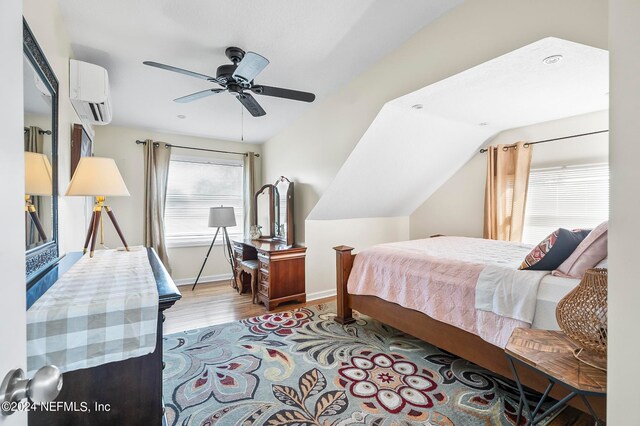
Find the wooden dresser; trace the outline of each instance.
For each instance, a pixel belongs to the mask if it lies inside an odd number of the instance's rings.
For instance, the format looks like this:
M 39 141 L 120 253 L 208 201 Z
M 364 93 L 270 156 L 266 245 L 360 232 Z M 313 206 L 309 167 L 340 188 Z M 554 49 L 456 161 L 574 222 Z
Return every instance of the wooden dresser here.
M 83 369 L 65 372 L 63 376 L 64 385 L 56 401 L 68 405 L 87 403 L 92 409 L 97 403 L 109 407 L 107 411 L 89 413 L 80 409 L 60 409 L 56 411 L 30 411 L 28 415 L 29 425 L 57 426 L 138 425 L 165 425 L 162 383 L 163 358 L 163 331 L 164 311 L 172 307 L 182 296 L 154 250 L 147 247 L 147 255 L 156 282 L 159 299 L 159 312 L 157 326 L 156 348 L 153 352 L 146 355 Z M 78 260 L 82 257 L 82 253 L 69 253 L 61 261 L 28 289 L 27 302 L 29 307 L 53 285 Z
M 254 240 L 247 239 L 239 241 L 232 241 L 236 262 L 257 259 L 259 267 L 257 280 L 258 288 L 258 300 L 264 304 L 268 311 L 285 302 L 294 301 L 306 303 L 305 282 L 305 265 L 306 247 L 298 245 L 287 245 L 278 241 Z M 250 284 L 249 277 L 243 275 L 242 280 L 243 288 L 250 290 Z

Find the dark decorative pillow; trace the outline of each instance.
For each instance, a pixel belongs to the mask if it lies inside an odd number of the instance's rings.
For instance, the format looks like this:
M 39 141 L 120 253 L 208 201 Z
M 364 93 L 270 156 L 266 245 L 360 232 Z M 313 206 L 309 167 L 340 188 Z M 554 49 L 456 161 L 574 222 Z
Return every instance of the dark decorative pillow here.
M 561 228 L 551 234 L 535 247 L 532 250 L 525 258 L 519 269 L 524 270 L 537 270 L 552 271 L 558 268 L 574 251 L 582 241 L 590 232 L 590 230 L 580 230 L 572 231 Z

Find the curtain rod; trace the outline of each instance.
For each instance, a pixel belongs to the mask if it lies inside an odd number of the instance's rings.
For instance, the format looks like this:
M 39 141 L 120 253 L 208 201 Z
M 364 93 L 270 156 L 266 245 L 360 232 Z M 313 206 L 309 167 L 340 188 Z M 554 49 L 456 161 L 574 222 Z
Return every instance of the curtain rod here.
M 51 135 L 52 134 L 51 130 L 44 130 L 40 129 L 39 128 L 38 133 L 42 135 L 43 134 Z M 30 130 L 28 127 L 24 127 L 24 132 L 26 132 Z
M 184 149 L 201 151 L 221 153 L 248 156 L 248 153 L 229 151 L 209 149 L 190 147 L 170 144 L 166 142 L 165 146 L 168 147 Z M 146 141 L 136 140 L 136 144 L 146 145 Z M 255 157 L 260 157 L 260 154 L 254 154 Z
M 523 145 L 526 147 L 532 145 L 561 140 L 573 138 L 586 136 L 603 133 L 609 132 L 608 128 L 607 130 L 603 130 L 573 135 L 555 138 L 538 141 L 531 142 L 527 142 Z M 483 153 L 488 152 L 488 149 L 484 148 L 478 152 Z M 514 146 L 516 145 L 511 145 Z

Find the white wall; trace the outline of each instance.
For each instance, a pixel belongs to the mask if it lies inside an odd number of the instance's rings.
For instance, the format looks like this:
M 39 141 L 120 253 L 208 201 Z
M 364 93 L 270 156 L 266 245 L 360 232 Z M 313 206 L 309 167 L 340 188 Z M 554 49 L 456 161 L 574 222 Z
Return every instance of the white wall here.
M 0 105 L 0 183 L 0 198 L 2 202 L 0 210 L 0 231 L 2 235 L 2 242 L 0 246 L 0 271 L 2 271 L 2 296 L 0 300 L 0 339 L 2 346 L 0 353 L 0 382 L 11 369 L 20 368 L 26 369 L 26 307 L 24 236 L 24 188 L 23 123 L 22 20 L 22 2 L 18 0 L 3 0 L 0 4 L 0 55 L 2 59 L 0 70 L 0 91 L 2 98 Z M 0 424 L 4 426 L 27 425 L 26 411 L 7 417 L 0 416 Z
M 640 425 L 640 413 L 637 409 L 637 385 L 640 381 L 640 371 L 636 366 L 640 356 L 640 341 L 637 328 L 640 323 L 640 310 L 637 305 L 640 300 L 640 286 L 636 267 L 639 255 L 640 228 L 637 221 L 640 216 L 640 199 L 639 195 L 640 169 L 638 162 L 640 155 L 639 137 L 640 133 L 640 54 L 640 3 L 636 0 L 617 0 L 609 2 L 611 63 L 610 117 L 611 123 L 610 158 L 611 174 L 611 209 L 609 229 L 609 265 L 610 271 L 608 304 L 609 319 L 608 352 L 608 424 L 619 426 Z
M 338 245 L 347 245 L 355 248 L 354 254 L 363 248 L 382 243 L 409 240 L 409 216 L 393 217 L 334 220 L 305 220 L 307 252 L 306 273 L 306 287 L 307 299 L 311 300 L 336 295 L 336 285 L 335 252 L 332 248 Z
M 486 154 L 477 154 L 417 209 L 410 215 L 410 232 L 413 239 L 422 238 L 436 234 L 482 237 L 483 233 L 484 198 L 486 174 Z M 608 133 L 536 145 L 533 147 L 532 168 L 576 164 L 582 164 L 608 161 Z M 510 144 L 519 141 L 536 141 L 582 133 L 608 129 L 608 110 L 503 131 L 489 141 L 487 145 Z
M 224 141 L 188 136 L 154 132 L 149 130 L 121 127 L 109 125 L 105 126 L 95 126 L 94 155 L 114 158 L 132 197 L 114 197 L 107 200 L 111 206 L 130 246 L 142 245 L 144 232 L 144 169 L 143 146 L 135 144 L 136 140 L 150 139 L 179 145 L 211 149 L 245 152 L 250 151 L 261 153 L 261 145 Z M 168 249 L 169 260 L 172 268 L 172 276 L 178 283 L 193 282 L 201 266 L 209 246 L 209 244 L 196 247 L 172 247 Z M 231 275 L 230 266 L 224 261 L 222 246 L 216 244 L 212 251 L 200 281 L 224 279 Z M 120 247 L 122 244 L 111 224 L 105 221 L 104 229 L 106 246 L 111 248 Z M 215 154 L 197 151 L 174 149 L 171 155 L 181 155 L 207 157 Z M 260 158 L 256 158 L 256 186 L 260 183 Z
M 68 61 L 73 55 L 65 25 L 59 10 L 57 2 L 43 2 L 39 0 L 23 0 L 24 16 L 59 81 L 58 158 L 59 194 L 64 194 L 70 180 L 70 151 L 71 135 L 73 124 L 80 122 L 69 100 L 69 72 Z M 59 241 L 61 254 L 71 251 L 81 250 L 84 240 L 84 234 L 88 221 L 84 198 L 60 196 L 59 201 Z

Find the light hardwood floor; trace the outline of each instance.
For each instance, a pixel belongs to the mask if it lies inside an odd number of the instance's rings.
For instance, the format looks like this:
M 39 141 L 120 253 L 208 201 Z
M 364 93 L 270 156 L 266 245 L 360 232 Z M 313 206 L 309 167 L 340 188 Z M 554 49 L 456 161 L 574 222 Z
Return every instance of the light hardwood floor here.
M 178 287 L 182 295 L 182 299 L 166 312 L 166 319 L 164 325 L 164 333 L 167 334 L 219 324 L 222 324 L 259 315 L 267 312 L 263 304 L 252 304 L 251 299 L 251 294 L 247 293 L 240 295 L 231 286 L 229 281 L 213 283 L 199 283 L 195 290 L 191 291 L 191 285 Z M 335 298 L 329 298 L 309 302 L 305 304 L 295 303 L 289 303 L 279 306 L 275 311 L 284 311 L 333 300 Z
M 251 295 L 247 293 L 240 295 L 230 286 L 230 282 L 220 282 L 218 283 L 200 283 L 193 292 L 190 286 L 181 286 L 182 299 L 166 312 L 166 319 L 164 325 L 164 333 L 168 334 L 230 322 L 259 315 L 266 312 L 263 304 L 252 304 Z M 590 426 L 594 424 L 590 416 L 570 407 L 562 412 L 549 426 Z M 334 300 L 334 297 L 312 301 L 304 304 L 296 303 L 280 305 L 275 311 L 284 311 L 306 306 L 312 306 L 317 304 Z

